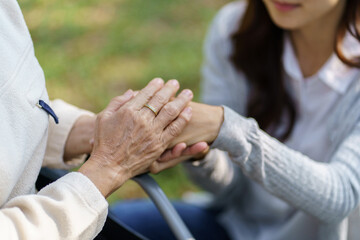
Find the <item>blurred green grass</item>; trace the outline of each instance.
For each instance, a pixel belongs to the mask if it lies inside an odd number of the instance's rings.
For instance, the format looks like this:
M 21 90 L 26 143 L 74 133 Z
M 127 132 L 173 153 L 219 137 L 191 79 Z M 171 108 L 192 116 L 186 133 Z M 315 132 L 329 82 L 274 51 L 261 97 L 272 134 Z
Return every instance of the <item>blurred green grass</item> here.
M 179 79 L 182 88 L 189 88 L 194 90 L 196 100 L 198 96 L 199 72 L 202 56 L 202 42 L 209 24 L 218 9 L 228 1 L 224 0 L 117 0 L 18 0 L 22 9 L 34 42 L 36 55 L 45 73 L 50 98 L 61 98 L 78 106 L 97 112 L 104 108 L 112 97 L 119 95 L 129 88 L 140 89 L 150 80 L 155 77 L 161 77 L 165 79 Z M 196 187 L 188 181 L 181 167 L 176 167 L 154 176 L 170 198 L 179 198 L 185 191 L 197 191 Z M 109 198 L 110 202 L 120 199 L 136 198 L 145 196 L 141 189 L 134 183 L 130 181 Z

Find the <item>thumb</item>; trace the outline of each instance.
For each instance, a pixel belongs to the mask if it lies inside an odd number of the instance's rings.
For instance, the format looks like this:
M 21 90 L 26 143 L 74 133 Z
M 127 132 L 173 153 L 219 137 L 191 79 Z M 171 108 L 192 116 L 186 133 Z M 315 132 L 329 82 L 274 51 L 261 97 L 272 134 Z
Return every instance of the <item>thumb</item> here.
M 115 112 L 122 106 L 127 102 L 134 96 L 134 92 L 130 89 L 123 94 L 124 95 L 118 96 L 113 98 L 108 105 L 104 110 L 106 112 L 114 113 Z

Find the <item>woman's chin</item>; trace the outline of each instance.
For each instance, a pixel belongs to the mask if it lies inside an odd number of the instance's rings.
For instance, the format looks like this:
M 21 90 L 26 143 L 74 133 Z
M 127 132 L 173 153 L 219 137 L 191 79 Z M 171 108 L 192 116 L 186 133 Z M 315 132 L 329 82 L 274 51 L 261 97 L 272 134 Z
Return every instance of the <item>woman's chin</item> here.
M 282 29 L 287 30 L 296 30 L 300 28 L 304 25 L 306 25 L 301 21 L 297 21 L 294 19 L 286 18 L 282 18 L 280 19 L 273 19 L 273 21 L 275 24 L 277 26 Z

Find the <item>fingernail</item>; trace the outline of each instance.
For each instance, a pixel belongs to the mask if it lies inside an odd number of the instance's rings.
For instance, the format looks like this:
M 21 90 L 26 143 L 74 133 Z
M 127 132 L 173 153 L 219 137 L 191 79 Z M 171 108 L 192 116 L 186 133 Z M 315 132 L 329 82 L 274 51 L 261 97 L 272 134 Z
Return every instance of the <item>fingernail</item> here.
M 124 96 L 129 97 L 133 95 L 133 91 L 130 89 L 126 91 L 124 95 Z
M 188 115 L 191 115 L 192 113 L 192 108 L 191 107 L 187 107 L 184 109 L 184 113 Z
M 174 79 L 175 80 L 170 80 L 170 84 L 174 86 L 178 86 L 179 84 L 179 82 L 178 81 Z
M 188 89 L 184 89 L 186 90 L 183 90 L 183 94 L 188 95 L 186 96 L 192 97 L 193 95 L 192 91 Z
M 159 78 L 156 78 L 154 79 L 155 83 L 159 84 L 163 84 L 164 83 L 163 79 Z

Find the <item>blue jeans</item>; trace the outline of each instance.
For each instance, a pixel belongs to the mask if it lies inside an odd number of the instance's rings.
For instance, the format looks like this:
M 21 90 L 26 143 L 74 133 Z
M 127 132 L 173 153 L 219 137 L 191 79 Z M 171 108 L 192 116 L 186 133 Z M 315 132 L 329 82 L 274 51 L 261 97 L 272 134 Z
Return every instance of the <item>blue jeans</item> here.
M 137 232 L 150 239 L 159 240 L 166 240 L 175 239 L 175 237 L 154 204 L 152 202 L 145 200 L 135 200 L 131 201 L 120 202 L 112 206 L 111 210 L 121 222 Z M 216 240 L 225 240 L 230 239 L 226 232 L 216 219 L 216 213 L 214 213 L 209 210 L 196 206 L 180 202 L 172 202 L 175 208 L 195 238 L 197 240 Z

